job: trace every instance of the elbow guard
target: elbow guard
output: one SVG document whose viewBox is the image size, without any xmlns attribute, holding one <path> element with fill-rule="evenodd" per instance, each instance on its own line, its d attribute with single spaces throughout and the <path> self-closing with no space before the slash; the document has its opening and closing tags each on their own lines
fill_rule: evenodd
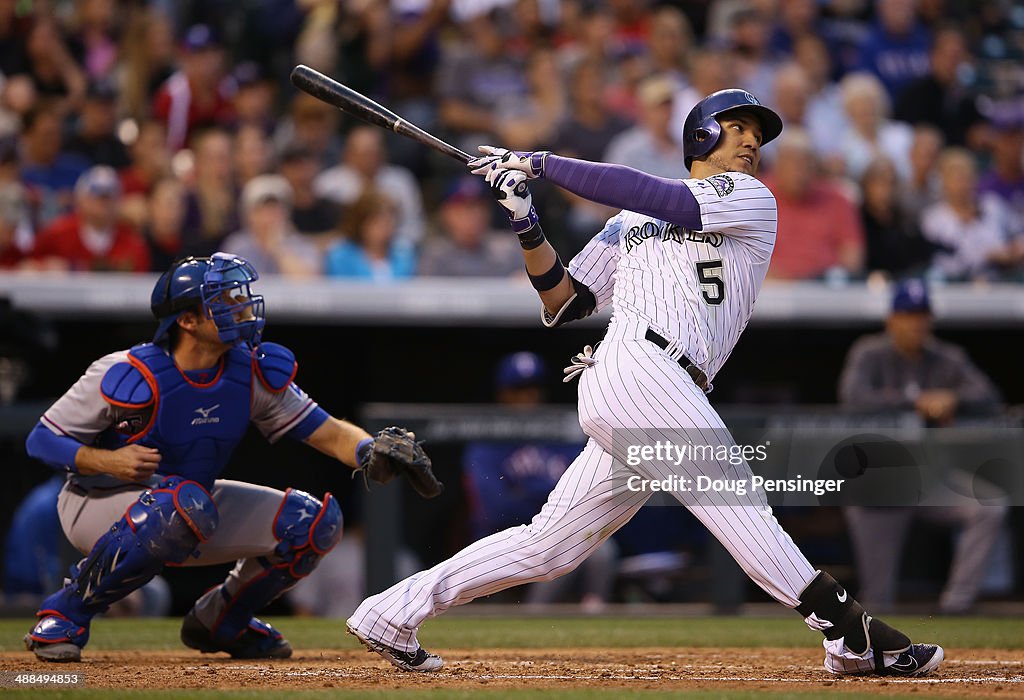
<svg viewBox="0 0 1024 700">
<path fill-rule="evenodd" d="M 542 305 L 541 314 L 541 319 L 544 326 L 550 328 L 554 328 L 574 320 L 585 318 L 592 314 L 596 308 L 597 302 L 595 297 L 587 286 L 570 275 L 570 280 L 574 289 L 574 293 L 553 316 Z"/>
</svg>

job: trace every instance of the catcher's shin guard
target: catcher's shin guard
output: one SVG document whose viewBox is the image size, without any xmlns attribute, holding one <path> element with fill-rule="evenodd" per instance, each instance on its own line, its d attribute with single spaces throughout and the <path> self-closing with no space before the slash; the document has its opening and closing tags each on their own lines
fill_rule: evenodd
<svg viewBox="0 0 1024 700">
<path fill-rule="evenodd" d="M 843 644 L 852 652 L 861 656 L 872 650 L 876 672 L 884 671 L 884 654 L 899 654 L 911 648 L 911 641 L 908 636 L 880 620 L 869 615 L 859 603 L 829 574 L 820 570 L 800 594 L 801 603 L 796 607 L 809 626 L 822 632 L 828 641 L 843 638 Z"/>
<path fill-rule="evenodd" d="M 104 611 L 113 603 L 149 582 L 168 563 L 181 563 L 216 529 L 218 518 L 216 508 L 209 494 L 199 483 L 171 476 L 154 489 L 143 492 L 120 519 L 97 541 L 89 555 L 71 569 L 71 578 L 64 587 L 44 600 L 37 614 L 41 619 L 24 641 L 35 651 L 42 645 L 63 643 L 83 647 L 88 639 L 88 626 L 93 616 Z"/>
<path fill-rule="evenodd" d="M 206 596 L 220 596 L 221 601 L 214 601 L 219 611 L 210 631 L 215 642 L 227 645 L 235 640 L 248 629 L 255 613 L 289 589 L 314 569 L 321 557 L 332 549 L 342 536 L 342 514 L 337 501 L 329 492 L 325 495 L 323 503 L 303 491 L 288 489 L 273 523 L 273 532 L 279 543 L 274 551 L 273 561 L 268 557 L 257 558 L 262 570 L 247 580 L 241 581 L 234 575 L 225 583 L 209 592 Z"/>
</svg>

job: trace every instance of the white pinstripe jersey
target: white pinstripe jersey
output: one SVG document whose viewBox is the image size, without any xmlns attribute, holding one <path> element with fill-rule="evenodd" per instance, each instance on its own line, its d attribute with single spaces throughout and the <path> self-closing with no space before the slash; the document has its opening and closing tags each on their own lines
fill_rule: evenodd
<svg viewBox="0 0 1024 700">
<path fill-rule="evenodd" d="M 694 232 L 626 209 L 609 220 L 604 227 L 569 264 L 570 275 L 590 288 L 597 300 L 598 311 L 612 303 L 614 319 L 639 319 L 670 340 L 678 341 L 685 355 L 712 379 L 726 361 L 748 321 L 769 264 L 776 237 L 777 211 L 774 196 L 759 180 L 745 173 L 729 172 L 704 179 L 684 179 L 700 206 L 702 229 Z"/>
</svg>

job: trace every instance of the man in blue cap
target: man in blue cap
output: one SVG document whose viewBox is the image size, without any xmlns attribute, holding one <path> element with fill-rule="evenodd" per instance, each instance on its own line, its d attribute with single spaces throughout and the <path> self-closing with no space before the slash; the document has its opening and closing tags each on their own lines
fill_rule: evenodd
<svg viewBox="0 0 1024 700">
<path fill-rule="evenodd" d="M 911 279 L 896 284 L 884 333 L 863 337 L 851 347 L 840 381 L 839 396 L 843 406 L 860 412 L 917 412 L 928 426 L 938 427 L 950 425 L 957 415 L 997 411 L 1000 397 L 991 382 L 970 360 L 962 348 L 936 339 L 932 334 L 932 311 L 927 288 L 921 280 Z M 845 508 L 861 581 L 860 599 L 873 609 L 891 608 L 895 600 L 899 558 L 907 530 L 915 515 L 958 525 L 963 531 L 956 544 L 949 577 L 940 601 L 940 610 L 947 614 L 962 614 L 974 604 L 993 545 L 998 536 L 1007 513 L 1006 506 L 969 501 L 957 506 L 918 508 L 876 508 L 853 506 Z"/>
</svg>

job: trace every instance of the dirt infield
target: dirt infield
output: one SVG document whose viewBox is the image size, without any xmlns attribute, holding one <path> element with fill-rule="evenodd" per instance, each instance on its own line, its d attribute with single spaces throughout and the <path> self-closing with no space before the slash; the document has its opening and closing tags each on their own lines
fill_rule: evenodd
<svg viewBox="0 0 1024 700">
<path fill-rule="evenodd" d="M 550 649 L 462 651 L 445 649 L 446 668 L 437 674 L 412 674 L 399 672 L 372 654 L 348 650 L 299 650 L 290 660 L 270 662 L 233 661 L 225 657 L 177 651 L 89 651 L 81 664 L 58 665 L 39 663 L 27 653 L 0 653 L 0 671 L 80 671 L 86 674 L 88 688 L 238 688 L 271 690 L 333 688 L 361 689 L 448 688 L 456 689 L 620 687 L 624 689 L 760 689 L 778 692 L 829 687 L 831 692 L 846 690 L 888 694 L 921 693 L 963 696 L 993 696 L 1024 695 L 1024 663 L 1019 652 L 977 649 L 947 651 L 947 659 L 938 673 L 922 679 L 836 678 L 821 670 L 821 652 L 802 649 L 742 648 L 688 648 L 590 649 Z"/>
</svg>

